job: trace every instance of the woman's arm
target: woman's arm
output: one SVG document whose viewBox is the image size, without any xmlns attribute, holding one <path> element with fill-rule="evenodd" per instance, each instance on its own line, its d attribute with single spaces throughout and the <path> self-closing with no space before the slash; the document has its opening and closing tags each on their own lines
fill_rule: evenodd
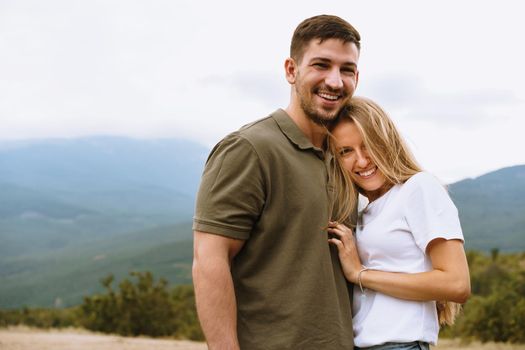
<svg viewBox="0 0 525 350">
<path fill-rule="evenodd" d="M 427 251 L 432 263 L 432 271 L 417 273 L 399 273 L 374 270 L 368 270 L 361 272 L 361 282 L 362 286 L 397 298 L 422 301 L 429 300 L 444 300 L 463 303 L 467 300 L 470 294 L 470 280 L 468 266 L 462 241 L 454 239 L 448 240 L 438 238 L 432 241 L 427 247 Z M 357 284 L 359 271 L 363 268 L 360 261 L 355 242 L 351 229 L 341 224 L 335 223 L 330 223 L 328 232 L 338 237 L 328 240 L 338 248 L 339 256 L 345 276 L 350 281 Z"/>
</svg>

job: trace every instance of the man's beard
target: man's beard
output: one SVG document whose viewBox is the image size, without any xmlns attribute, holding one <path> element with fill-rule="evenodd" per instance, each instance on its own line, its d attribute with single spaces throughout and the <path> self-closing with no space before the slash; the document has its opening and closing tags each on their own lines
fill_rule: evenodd
<svg viewBox="0 0 525 350">
<path fill-rule="evenodd" d="M 337 119 L 341 108 L 334 110 L 330 112 L 321 110 L 321 113 L 318 112 L 315 107 L 313 102 L 313 98 L 307 100 L 304 96 L 299 90 L 296 84 L 296 92 L 300 100 L 300 105 L 303 111 L 308 118 L 316 124 L 322 126 L 328 126 Z M 315 90 L 311 92 L 312 97 L 317 94 Z M 346 94 L 343 94 L 342 99 L 346 99 Z"/>
</svg>

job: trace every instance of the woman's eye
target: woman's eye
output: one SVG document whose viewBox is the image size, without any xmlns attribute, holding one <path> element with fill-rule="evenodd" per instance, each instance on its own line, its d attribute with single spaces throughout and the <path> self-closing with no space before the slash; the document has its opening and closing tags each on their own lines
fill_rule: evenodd
<svg viewBox="0 0 525 350">
<path fill-rule="evenodd" d="M 352 151 L 352 149 L 350 148 L 343 148 L 339 151 L 339 155 L 344 157 L 349 155 Z"/>
</svg>

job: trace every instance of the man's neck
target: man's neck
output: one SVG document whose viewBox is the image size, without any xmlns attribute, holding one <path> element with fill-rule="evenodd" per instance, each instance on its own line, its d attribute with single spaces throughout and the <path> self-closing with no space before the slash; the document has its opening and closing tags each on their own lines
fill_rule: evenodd
<svg viewBox="0 0 525 350">
<path fill-rule="evenodd" d="M 313 122 L 310 118 L 309 119 L 301 108 L 295 108 L 290 104 L 285 110 L 298 127 L 303 133 L 312 143 L 316 147 L 322 149 L 327 135 L 327 131 L 326 127 Z"/>
</svg>

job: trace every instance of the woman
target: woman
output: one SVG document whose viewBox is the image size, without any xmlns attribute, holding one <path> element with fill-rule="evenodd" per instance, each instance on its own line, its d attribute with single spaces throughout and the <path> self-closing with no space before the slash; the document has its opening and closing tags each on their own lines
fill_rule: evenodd
<svg viewBox="0 0 525 350">
<path fill-rule="evenodd" d="M 338 221 L 345 221 L 357 206 L 357 191 L 368 199 L 368 205 L 359 213 L 354 238 L 352 229 L 337 222 L 331 222 L 327 231 L 332 235 L 329 242 L 337 247 L 344 273 L 347 279 L 354 283 L 353 316 L 355 343 L 356 349 L 428 349 L 428 345 L 437 343 L 439 323 L 452 323 L 460 305 L 454 303 L 464 303 L 470 294 L 469 272 L 463 245 L 463 237 L 456 208 L 442 185 L 429 173 L 423 172 L 406 146 L 392 121 L 377 104 L 367 99 L 354 97 L 331 131 L 331 146 L 337 160 L 335 168 L 337 214 Z"/>
</svg>

